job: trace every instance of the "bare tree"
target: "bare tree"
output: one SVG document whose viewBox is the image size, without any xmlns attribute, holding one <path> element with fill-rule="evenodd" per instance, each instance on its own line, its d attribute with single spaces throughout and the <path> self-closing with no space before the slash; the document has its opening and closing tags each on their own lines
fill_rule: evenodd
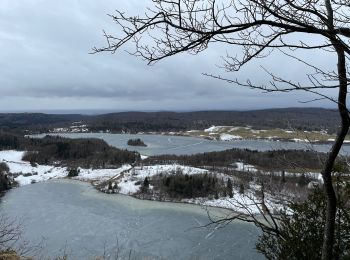
<svg viewBox="0 0 350 260">
<path fill-rule="evenodd" d="M 15 218 L 0 214 L 0 258 L 3 259 L 47 259 L 41 255 L 41 253 L 43 246 L 43 241 L 38 242 L 40 243 L 34 244 L 25 240 L 23 237 L 23 227 L 22 222 Z"/>
<path fill-rule="evenodd" d="M 0 215 L 0 251 L 5 250 L 9 248 L 12 248 L 15 243 L 20 239 L 22 232 L 22 228 L 20 224 L 19 224 L 17 220 L 14 220 L 2 215 Z"/>
<path fill-rule="evenodd" d="M 141 57 L 151 64 L 168 57 L 184 52 L 196 54 L 205 50 L 213 43 L 221 43 L 230 46 L 240 46 L 243 52 L 224 58 L 224 68 L 229 72 L 235 72 L 254 59 L 268 57 L 272 50 L 276 50 L 310 68 L 313 72 L 307 75 L 309 82 L 306 84 L 286 79 L 266 70 L 271 77 L 271 82 L 267 85 L 254 84 L 249 80 L 244 82 L 215 75 L 208 75 L 215 78 L 243 86 L 268 92 L 287 92 L 297 90 L 305 91 L 318 95 L 314 100 L 327 99 L 337 104 L 341 120 L 341 124 L 339 132 L 322 170 L 327 207 L 322 252 L 322 259 L 332 259 L 337 199 L 332 182 L 332 169 L 349 129 L 350 124 L 349 113 L 346 102 L 349 79 L 347 68 L 350 52 L 350 29 L 349 25 L 350 17 L 350 3 L 346 0 L 194 0 L 152 0 L 153 4 L 143 16 L 130 17 L 117 10 L 115 15 L 110 15 L 124 33 L 119 37 L 105 33 L 108 45 L 103 48 L 95 48 L 94 52 L 115 52 L 128 42 L 132 42 L 135 47 L 135 51 L 130 53 Z M 331 52 L 337 61 L 337 71 L 328 71 L 323 69 L 296 56 L 298 51 L 310 51 Z M 325 94 L 325 89 L 338 89 L 337 99 Z M 306 41 L 307 37 L 311 37 L 312 41 Z"/>
</svg>

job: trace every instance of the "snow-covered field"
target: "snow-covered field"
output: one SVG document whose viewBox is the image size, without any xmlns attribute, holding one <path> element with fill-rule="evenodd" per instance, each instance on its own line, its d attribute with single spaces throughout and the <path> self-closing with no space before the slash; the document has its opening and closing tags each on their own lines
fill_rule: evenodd
<svg viewBox="0 0 350 260">
<path fill-rule="evenodd" d="M 141 187 L 140 183 L 141 184 L 146 177 L 151 177 L 157 175 L 161 173 L 181 172 L 188 175 L 197 174 L 201 174 L 209 172 L 204 169 L 178 165 L 176 164 L 169 165 L 158 165 L 150 166 L 136 167 L 125 173 L 123 175 L 118 185 L 119 189 L 119 193 L 125 194 L 127 195 L 131 195 L 139 191 Z"/>
<path fill-rule="evenodd" d="M 130 170 L 133 167 L 130 165 L 123 165 L 122 167 L 115 169 L 87 169 L 79 168 L 79 174 L 78 176 L 73 178 L 73 179 L 90 182 L 94 182 L 94 184 L 98 184 L 102 182 L 106 181 L 114 177 L 119 176 L 122 172 Z"/>
<path fill-rule="evenodd" d="M 43 165 L 39 165 L 33 166 L 28 162 L 22 160 L 22 158 L 25 153 L 24 151 L 14 151 L 0 151 L 0 162 L 4 162 L 8 165 L 10 172 L 14 179 L 20 186 L 27 185 L 33 183 L 45 181 L 52 179 L 56 179 L 63 178 L 67 177 L 68 173 L 68 169 L 66 167 L 62 167 Z M 83 181 L 94 182 L 98 184 L 111 178 L 119 175 L 124 171 L 131 169 L 131 165 L 125 165 L 117 169 L 85 169 L 79 168 L 79 176 L 72 178 Z"/>
<path fill-rule="evenodd" d="M 291 140 L 290 138 L 291 141 L 296 142 L 303 142 L 308 143 L 311 141 L 307 139 L 292 138 Z"/>
<path fill-rule="evenodd" d="M 230 141 L 240 139 L 242 139 L 242 137 L 237 135 L 225 134 L 221 134 L 220 136 L 220 140 L 223 141 Z"/>
<path fill-rule="evenodd" d="M 23 161 L 22 158 L 25 152 L 15 151 L 0 151 L 0 162 L 6 162 L 10 170 L 14 177 L 14 179 L 20 186 L 25 185 L 37 182 L 46 181 L 50 179 L 57 178 L 62 178 L 67 176 L 67 169 L 63 167 L 59 167 L 42 165 L 33 166 L 28 162 Z"/>
<path fill-rule="evenodd" d="M 160 174 L 160 173 L 167 174 L 178 172 L 189 175 L 209 173 L 209 171 L 204 169 L 178 165 L 179 164 L 173 164 L 169 165 L 160 165 L 136 167 L 126 172 L 119 178 L 115 178 L 119 191 L 119 193 L 127 195 L 136 195 L 140 190 L 142 183 L 146 177 L 151 177 Z M 247 190 L 244 194 L 240 194 L 236 188 L 233 188 L 233 196 L 231 199 L 229 196 L 216 199 L 207 197 L 203 198 L 189 199 L 182 199 L 181 202 L 213 207 L 217 207 L 231 209 L 238 212 L 242 212 L 246 213 L 248 209 L 251 214 L 261 214 L 261 202 L 253 190 Z M 277 203 L 275 199 L 267 194 L 265 195 L 265 204 L 269 207 L 277 210 L 282 208 L 283 206 Z M 225 179 L 232 178 L 217 172 L 218 177 Z M 241 163 L 238 163 L 239 170 L 248 169 L 243 167 Z M 251 165 L 246 165 L 252 171 L 258 171 Z M 255 187 L 257 191 L 261 187 Z M 154 188 L 151 185 L 150 189 Z"/>
<path fill-rule="evenodd" d="M 235 166 L 238 171 L 251 172 L 256 172 L 258 171 L 256 167 L 253 165 L 248 164 L 241 162 L 236 162 L 232 165 L 236 165 Z"/>
<path fill-rule="evenodd" d="M 307 131 L 284 129 L 279 128 L 269 129 L 254 129 L 250 126 L 216 126 L 215 125 L 203 130 L 189 130 L 183 133 L 184 135 L 205 138 L 213 140 L 227 141 L 248 140 L 260 140 L 281 141 L 285 141 L 308 144 L 309 143 L 315 143 L 332 142 L 336 139 L 333 134 L 328 134 L 326 130 L 316 131 Z M 345 143 L 350 144 L 350 139 L 343 142 Z"/>
<path fill-rule="evenodd" d="M 236 131 L 242 129 L 250 130 L 250 127 L 245 127 L 229 126 L 211 126 L 211 127 L 204 130 L 204 132 L 213 133 L 227 132 L 231 132 Z"/>
</svg>

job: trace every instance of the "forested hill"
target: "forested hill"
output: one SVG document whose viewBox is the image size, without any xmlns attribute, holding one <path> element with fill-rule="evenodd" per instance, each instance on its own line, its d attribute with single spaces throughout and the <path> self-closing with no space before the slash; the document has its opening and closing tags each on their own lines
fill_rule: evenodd
<svg viewBox="0 0 350 260">
<path fill-rule="evenodd" d="M 27 129 L 29 130 L 34 129 L 47 129 L 53 127 L 71 124 L 73 122 L 82 120 L 85 116 L 74 114 L 65 115 L 55 114 L 33 113 L 0 113 L 0 126 L 1 130 L 10 131 L 17 130 L 21 131 Z"/>
<path fill-rule="evenodd" d="M 283 109 L 273 109 L 246 111 L 210 111 L 188 112 L 128 112 L 112 113 L 100 115 L 59 115 L 34 113 L 12 114 L 0 114 L 0 127 L 3 129 L 17 129 L 21 130 L 26 129 L 36 131 L 44 131 L 56 127 L 66 127 L 77 121 L 82 124 L 87 124 L 90 131 L 99 131 L 109 130 L 117 132 L 125 131 L 128 132 L 151 131 L 175 131 L 197 129 L 204 129 L 212 125 L 223 125 L 244 126 L 248 125 L 257 129 L 286 128 L 293 128 L 301 130 L 315 130 L 328 129 L 330 133 L 335 133 L 339 124 L 339 117 L 336 110 L 317 108 L 287 108 Z"/>
<path fill-rule="evenodd" d="M 100 125 L 114 127 L 117 125 L 126 127 L 128 129 L 137 129 L 141 131 L 144 129 L 149 129 L 162 131 L 199 129 L 203 129 L 213 125 L 223 125 L 244 126 L 249 125 L 256 129 L 283 128 L 287 128 L 291 127 L 299 129 L 312 130 L 328 129 L 334 132 L 339 124 L 339 117 L 336 110 L 316 108 L 288 108 L 284 109 L 272 109 L 248 111 L 206 111 L 181 113 L 171 112 L 153 112 L 149 113 L 141 112 L 131 112 L 107 114 L 94 117 L 92 121 L 98 126 Z"/>
</svg>

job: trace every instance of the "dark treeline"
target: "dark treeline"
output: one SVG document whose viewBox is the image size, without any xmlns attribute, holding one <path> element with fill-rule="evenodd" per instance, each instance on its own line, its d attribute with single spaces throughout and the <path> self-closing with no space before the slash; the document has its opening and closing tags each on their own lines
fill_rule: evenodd
<svg viewBox="0 0 350 260">
<path fill-rule="evenodd" d="M 10 114 L 0 114 L 0 129 L 6 131 L 11 130 L 15 130 L 23 132 L 27 131 L 32 132 L 45 132 L 56 127 L 69 127 L 74 122 L 81 122 L 81 124 L 87 124 L 91 131 L 101 131 L 110 130 L 114 132 L 128 132 L 133 133 L 145 131 L 153 131 L 157 132 L 168 131 L 182 131 L 194 129 L 200 130 L 215 125 L 225 125 L 244 126 L 249 125 L 256 129 L 269 129 L 276 128 L 306 130 L 311 131 L 324 129 L 331 133 L 336 133 L 340 121 L 338 115 L 335 110 L 330 109 L 312 108 L 286 108 L 284 109 L 274 109 L 247 111 L 211 111 L 189 112 L 128 112 L 114 113 L 99 115 L 58 115 L 34 113 Z"/>
<path fill-rule="evenodd" d="M 48 130 L 54 127 L 58 127 L 63 125 L 70 124 L 73 122 L 82 120 L 85 116 L 75 114 L 67 115 L 60 115 L 37 113 L 0 113 L 0 129 L 3 131 L 8 131 L 22 133 L 27 131 L 32 132 L 48 132 Z"/>
<path fill-rule="evenodd" d="M 245 163 L 254 165 L 267 170 L 277 170 L 282 171 L 290 169 L 313 169 L 317 170 L 322 168 L 322 161 L 326 158 L 326 154 L 314 152 L 315 151 L 289 150 L 281 150 L 260 152 L 246 149 L 232 149 L 224 151 L 203 153 L 192 155 L 164 155 L 152 156 L 146 159 L 143 163 L 156 164 L 161 164 L 176 163 L 193 166 L 229 166 L 235 162 L 242 161 Z"/>
<path fill-rule="evenodd" d="M 110 146 L 102 140 L 96 139 L 69 139 L 58 137 L 46 137 L 41 140 L 33 147 L 30 149 L 34 152 L 28 152 L 23 159 L 32 162 L 43 164 L 51 164 L 57 161 L 59 161 L 64 164 L 70 165 L 74 165 L 82 167 L 95 167 L 106 168 L 118 166 L 124 163 L 133 163 L 139 158 L 139 154 L 125 150 L 121 150 Z"/>
<path fill-rule="evenodd" d="M 152 177 L 149 181 L 153 187 L 152 192 L 144 188 L 140 190 L 142 193 L 153 192 L 153 195 L 160 198 L 177 199 L 206 197 L 210 196 L 214 198 L 218 198 L 220 196 L 232 196 L 232 183 L 230 179 L 228 182 L 218 178 L 213 174 L 208 174 L 188 175 L 181 172 L 176 172 L 178 173 L 160 174 Z"/>
<path fill-rule="evenodd" d="M 1 132 L 0 135 L 0 150 L 12 149 L 14 150 L 18 149 L 22 146 L 27 144 L 28 140 L 25 140 L 22 136 L 14 134 L 12 134 Z"/>
<path fill-rule="evenodd" d="M 71 139 L 54 136 L 47 136 L 41 139 L 35 138 L 28 138 L 17 135 L 2 133 L 0 136 L 0 149 L 3 150 L 8 149 L 23 150 L 28 151 L 23 159 L 32 162 L 30 163 L 49 164 L 57 164 L 58 161 L 62 165 L 102 168 L 100 167 L 114 167 L 124 163 L 133 163 L 140 159 L 140 155 L 137 153 L 125 150 L 121 150 L 110 146 L 104 141 L 99 139 Z"/>
<path fill-rule="evenodd" d="M 195 129 L 201 130 L 214 125 L 225 125 L 244 126 L 249 125 L 256 129 L 271 129 L 276 128 L 306 130 L 310 131 L 317 130 L 326 129 L 331 133 L 336 132 L 339 124 L 339 117 L 335 110 L 315 108 L 288 108 L 284 109 L 273 109 L 249 111 L 211 111 L 189 112 L 129 112 L 108 114 L 91 117 L 86 119 L 90 129 L 95 131 L 107 129 L 118 132 L 123 131 L 128 132 L 151 131 L 181 131 Z"/>
</svg>

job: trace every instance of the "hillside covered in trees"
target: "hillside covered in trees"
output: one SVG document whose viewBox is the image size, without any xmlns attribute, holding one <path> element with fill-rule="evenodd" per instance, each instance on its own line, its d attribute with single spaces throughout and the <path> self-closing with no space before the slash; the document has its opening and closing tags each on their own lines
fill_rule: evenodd
<svg viewBox="0 0 350 260">
<path fill-rule="evenodd" d="M 119 149 L 108 145 L 105 141 L 98 139 L 71 139 L 54 136 L 47 136 L 41 139 L 29 138 L 7 133 L 2 133 L 0 136 L 0 150 L 17 150 L 28 151 L 23 159 L 32 163 L 47 164 L 58 164 L 68 166 L 90 167 L 99 168 L 116 167 L 126 163 L 133 163 L 141 158 L 138 153 Z"/>
<path fill-rule="evenodd" d="M 230 166 L 235 162 L 241 161 L 247 164 L 250 164 L 266 170 L 278 171 L 308 169 L 318 170 L 322 168 L 322 163 L 326 158 L 326 154 L 320 153 L 313 151 L 291 150 L 280 150 L 260 152 L 258 151 L 246 149 L 231 149 L 223 151 L 212 152 L 190 155 L 165 155 L 151 156 L 144 161 L 145 163 L 154 164 L 162 164 L 177 163 L 183 165 L 187 165 L 199 167 L 201 166 L 224 167 Z"/>
<path fill-rule="evenodd" d="M 90 131 L 104 131 L 109 130 L 113 132 L 129 132 L 133 133 L 147 131 L 153 131 L 157 132 L 166 131 L 182 131 L 196 129 L 201 130 L 214 125 L 251 126 L 255 129 L 267 129 L 280 128 L 284 129 L 293 128 L 299 130 L 326 130 L 330 133 L 335 133 L 340 121 L 339 116 L 335 110 L 318 108 L 286 108 L 284 109 L 274 109 L 243 111 L 210 111 L 188 112 L 125 112 L 96 115 L 88 115 L 66 114 L 62 115 L 30 113 L 16 114 L 0 114 L 0 129 L 7 131 L 24 131 L 32 133 L 39 132 L 47 132 L 53 128 L 64 127 L 68 127 L 75 123 L 87 125 Z"/>
</svg>

